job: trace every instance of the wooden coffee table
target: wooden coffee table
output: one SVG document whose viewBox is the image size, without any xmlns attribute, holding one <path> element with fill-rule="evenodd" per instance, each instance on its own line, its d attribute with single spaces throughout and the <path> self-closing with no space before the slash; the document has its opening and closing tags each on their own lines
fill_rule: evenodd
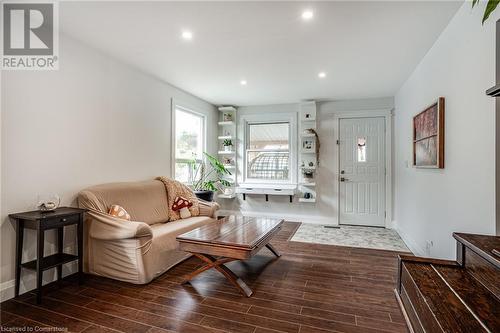
<svg viewBox="0 0 500 333">
<path fill-rule="evenodd" d="M 187 283 L 197 275 L 209 269 L 213 268 L 221 273 L 245 296 L 250 297 L 253 293 L 246 283 L 227 267 L 224 264 L 232 261 L 249 259 L 265 246 L 275 255 L 279 257 L 279 253 L 269 242 L 273 237 L 281 228 L 284 220 L 278 219 L 261 218 L 238 216 L 227 216 L 217 221 L 180 235 L 176 238 L 179 243 L 179 249 L 191 253 L 205 262 L 206 265 L 185 276 L 183 283 Z"/>
</svg>

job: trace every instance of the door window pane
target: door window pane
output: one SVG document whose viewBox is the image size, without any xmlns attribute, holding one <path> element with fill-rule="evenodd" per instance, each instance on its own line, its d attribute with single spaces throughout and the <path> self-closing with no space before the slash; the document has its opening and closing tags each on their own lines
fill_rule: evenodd
<svg viewBox="0 0 500 333">
<path fill-rule="evenodd" d="M 357 161 L 360 162 L 366 162 L 366 138 L 362 137 L 357 139 Z"/>
</svg>

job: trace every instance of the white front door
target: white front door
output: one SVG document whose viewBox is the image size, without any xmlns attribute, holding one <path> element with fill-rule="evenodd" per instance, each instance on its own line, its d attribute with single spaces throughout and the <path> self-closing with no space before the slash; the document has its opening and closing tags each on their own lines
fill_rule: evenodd
<svg viewBox="0 0 500 333">
<path fill-rule="evenodd" d="M 371 118 L 358 118 L 340 119 L 339 148 L 339 165 L 340 169 L 339 186 L 340 203 L 339 224 L 374 226 L 385 226 L 385 119 L 381 116 Z"/>
</svg>

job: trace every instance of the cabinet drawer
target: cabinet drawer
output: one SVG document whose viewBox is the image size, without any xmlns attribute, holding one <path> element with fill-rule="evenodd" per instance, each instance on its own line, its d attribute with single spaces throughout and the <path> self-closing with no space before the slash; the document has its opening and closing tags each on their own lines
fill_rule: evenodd
<svg viewBox="0 0 500 333">
<path fill-rule="evenodd" d="M 237 193 L 246 194 L 263 194 L 263 190 L 259 188 L 255 188 L 249 187 L 248 188 L 244 187 L 238 187 L 236 191 Z"/>
<path fill-rule="evenodd" d="M 43 220 L 42 224 L 42 228 L 44 229 L 48 229 L 55 228 L 66 225 L 74 224 L 79 222 L 79 216 L 81 215 L 71 215 L 67 216 L 55 218 Z"/>
</svg>

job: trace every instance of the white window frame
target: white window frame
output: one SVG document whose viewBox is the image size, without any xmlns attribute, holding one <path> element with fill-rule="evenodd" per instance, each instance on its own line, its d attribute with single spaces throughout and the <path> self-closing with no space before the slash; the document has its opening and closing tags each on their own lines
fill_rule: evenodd
<svg viewBox="0 0 500 333">
<path fill-rule="evenodd" d="M 206 115 L 200 112 L 193 110 L 193 108 L 187 106 L 187 104 L 178 101 L 172 100 L 172 108 L 171 106 L 172 114 L 171 124 L 172 142 L 172 148 L 171 177 L 174 180 L 176 172 L 175 167 L 178 160 L 182 162 L 182 161 L 187 162 L 187 159 L 177 159 L 176 156 L 176 111 L 179 110 L 184 112 L 189 113 L 202 119 L 202 139 L 203 137 L 202 150 L 207 152 L 207 128 L 206 124 L 207 122 Z M 199 163 L 205 161 L 205 156 L 201 156 L 201 158 L 196 161 Z M 186 185 L 192 185 L 191 183 L 187 182 Z"/>
<path fill-rule="evenodd" d="M 297 184 L 297 114 L 293 112 L 289 113 L 254 114 L 241 115 L 238 132 L 242 143 L 239 154 L 241 157 L 242 164 L 241 173 L 239 182 L 240 186 L 246 184 Z M 249 125 L 254 124 L 267 124 L 270 123 L 289 123 L 289 174 L 290 176 L 288 180 L 262 179 L 248 178 L 247 171 L 247 151 L 249 136 Z M 248 149 L 251 151 L 258 151 L 255 149 Z"/>
</svg>

